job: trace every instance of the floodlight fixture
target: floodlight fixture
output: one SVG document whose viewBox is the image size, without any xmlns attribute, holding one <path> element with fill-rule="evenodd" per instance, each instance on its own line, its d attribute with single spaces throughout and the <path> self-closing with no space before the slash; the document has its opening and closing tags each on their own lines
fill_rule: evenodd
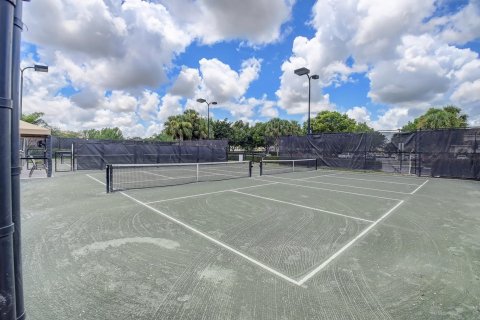
<svg viewBox="0 0 480 320">
<path fill-rule="evenodd" d="M 209 129 L 209 108 L 210 104 L 215 105 L 217 105 L 217 102 L 215 101 L 209 102 L 205 99 L 201 98 L 198 98 L 196 101 L 200 103 L 206 103 L 207 105 L 207 136 L 208 140 L 210 138 Z"/>
<path fill-rule="evenodd" d="M 45 65 L 41 65 L 35 64 L 32 66 L 28 66 L 21 69 L 21 76 L 20 95 L 20 114 L 22 113 L 23 99 L 23 79 L 24 71 L 28 69 L 34 69 L 34 71 L 38 72 L 42 72 L 47 73 L 49 68 Z"/>
<path fill-rule="evenodd" d="M 34 65 L 34 70 L 37 72 L 48 72 L 48 66 L 44 65 Z"/>
<path fill-rule="evenodd" d="M 311 126 L 310 109 L 311 91 L 311 87 L 310 82 L 311 84 L 311 79 L 317 80 L 320 77 L 316 74 L 311 76 L 309 75 L 310 71 L 308 68 L 303 67 L 298 69 L 294 70 L 294 73 L 299 76 L 307 75 L 309 81 L 308 92 L 308 111 L 307 130 L 307 134 L 311 134 L 312 133 Z"/>
<path fill-rule="evenodd" d="M 301 76 L 306 74 L 308 75 L 310 71 L 310 70 L 304 67 L 297 69 L 293 72 L 297 75 Z"/>
</svg>

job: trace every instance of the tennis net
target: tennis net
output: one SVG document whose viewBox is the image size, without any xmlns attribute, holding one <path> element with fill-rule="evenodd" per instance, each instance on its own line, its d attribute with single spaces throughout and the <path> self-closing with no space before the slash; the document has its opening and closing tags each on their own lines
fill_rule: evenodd
<svg viewBox="0 0 480 320">
<path fill-rule="evenodd" d="M 250 160 L 233 162 L 186 163 L 164 164 L 111 164 L 107 165 L 106 177 L 107 185 L 107 192 L 133 189 L 157 187 L 178 185 L 197 182 L 227 180 L 228 179 L 251 177 L 252 164 Z"/>
<path fill-rule="evenodd" d="M 317 159 L 294 159 L 290 160 L 262 160 L 260 163 L 260 175 L 268 175 L 284 173 L 295 172 L 308 171 L 317 170 Z"/>
</svg>

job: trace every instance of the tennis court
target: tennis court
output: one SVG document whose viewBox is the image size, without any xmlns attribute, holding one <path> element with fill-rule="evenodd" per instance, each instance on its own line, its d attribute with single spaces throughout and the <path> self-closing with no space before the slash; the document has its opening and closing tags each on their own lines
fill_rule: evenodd
<svg viewBox="0 0 480 320">
<path fill-rule="evenodd" d="M 311 162 L 292 164 L 263 163 L 262 176 L 256 163 L 252 169 L 245 163 L 230 163 L 225 165 L 160 167 L 138 166 L 133 170 L 66 175 L 44 182 L 30 181 L 23 186 L 25 221 L 25 279 L 27 311 L 36 319 L 380 319 L 472 319 L 480 317 L 480 185 L 475 181 L 441 179 L 373 173 L 316 169 Z M 111 193 L 106 193 L 105 182 L 113 178 Z"/>
</svg>

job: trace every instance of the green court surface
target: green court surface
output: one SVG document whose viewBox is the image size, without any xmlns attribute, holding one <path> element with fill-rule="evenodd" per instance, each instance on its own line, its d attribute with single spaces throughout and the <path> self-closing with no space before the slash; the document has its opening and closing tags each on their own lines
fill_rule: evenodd
<svg viewBox="0 0 480 320">
<path fill-rule="evenodd" d="M 480 185 L 478 181 L 456 180 L 357 172 L 322 170 L 259 176 L 256 169 L 254 177 L 105 193 L 105 172 L 84 172 L 66 173 L 50 179 L 22 180 L 23 245 L 25 301 L 28 319 L 278 319 L 480 319 Z"/>
</svg>

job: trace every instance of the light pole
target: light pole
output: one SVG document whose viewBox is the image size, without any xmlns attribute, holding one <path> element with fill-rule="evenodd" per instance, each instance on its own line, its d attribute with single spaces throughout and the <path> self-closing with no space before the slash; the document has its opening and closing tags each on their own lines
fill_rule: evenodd
<svg viewBox="0 0 480 320">
<path fill-rule="evenodd" d="M 319 76 L 315 74 L 315 75 L 309 76 L 310 70 L 304 67 L 298 69 L 294 70 L 294 73 L 299 76 L 307 75 L 309 81 L 308 94 L 308 111 L 307 130 L 307 134 L 312 134 L 311 128 L 310 113 L 310 108 L 311 92 L 310 85 L 311 79 L 319 79 Z"/>
<path fill-rule="evenodd" d="M 210 139 L 209 130 L 209 108 L 210 104 L 215 105 L 218 103 L 215 101 L 211 102 L 207 102 L 206 100 L 202 98 L 198 98 L 197 101 L 197 102 L 202 103 L 206 103 L 207 105 L 207 138 Z"/>
<path fill-rule="evenodd" d="M 29 69 L 33 69 L 37 72 L 48 72 L 48 66 L 43 65 L 39 65 L 35 64 L 34 66 L 30 66 L 22 68 L 21 71 L 21 76 L 20 95 L 20 117 L 23 111 L 22 107 L 23 105 L 23 75 L 25 70 Z"/>
</svg>

